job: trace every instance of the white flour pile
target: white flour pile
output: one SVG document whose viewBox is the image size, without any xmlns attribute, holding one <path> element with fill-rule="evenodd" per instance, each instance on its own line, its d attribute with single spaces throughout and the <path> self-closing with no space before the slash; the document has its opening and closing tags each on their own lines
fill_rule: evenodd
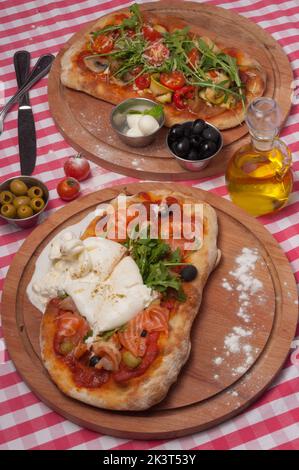
<svg viewBox="0 0 299 470">
<path fill-rule="evenodd" d="M 237 293 L 239 303 L 239 307 L 236 313 L 237 317 L 247 324 L 251 322 L 251 316 L 249 312 L 250 301 L 257 296 L 257 294 L 263 287 L 263 283 L 253 275 L 259 257 L 257 249 L 243 248 L 241 254 L 237 256 L 235 261 L 236 265 L 234 270 L 229 272 L 232 278 L 231 282 L 224 278 L 221 286 L 228 291 Z M 225 336 L 223 348 L 226 356 L 233 354 L 239 354 L 242 362 L 239 366 L 232 369 L 232 375 L 235 376 L 244 373 L 254 360 L 253 349 L 251 345 L 248 341 L 253 334 L 253 330 L 240 326 L 236 326 Z M 213 363 L 219 367 L 224 361 L 224 357 L 218 356 L 213 359 Z M 260 301 L 264 300 L 260 294 L 258 297 Z"/>
<path fill-rule="evenodd" d="M 224 278 L 222 285 L 226 290 L 231 291 L 235 290 L 238 292 L 239 308 L 237 314 L 245 323 L 249 323 L 251 319 L 248 311 L 248 307 L 250 303 L 250 297 L 254 295 L 263 288 L 263 283 L 253 275 L 258 257 L 258 252 L 256 249 L 244 248 L 243 247 L 241 255 L 236 258 L 236 266 L 235 270 L 228 273 L 239 283 L 234 287 Z"/>
</svg>

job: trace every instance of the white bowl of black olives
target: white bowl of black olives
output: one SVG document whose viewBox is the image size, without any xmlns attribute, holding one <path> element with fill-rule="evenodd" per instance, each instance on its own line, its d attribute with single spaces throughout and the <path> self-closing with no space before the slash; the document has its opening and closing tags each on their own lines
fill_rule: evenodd
<svg viewBox="0 0 299 470">
<path fill-rule="evenodd" d="M 198 119 L 194 121 L 188 121 L 181 124 L 177 124 L 171 127 L 167 136 L 167 145 L 170 151 L 182 167 L 190 171 L 198 171 L 206 167 L 217 154 L 219 153 L 223 146 L 223 138 L 219 129 L 213 125 L 201 119 Z"/>
</svg>

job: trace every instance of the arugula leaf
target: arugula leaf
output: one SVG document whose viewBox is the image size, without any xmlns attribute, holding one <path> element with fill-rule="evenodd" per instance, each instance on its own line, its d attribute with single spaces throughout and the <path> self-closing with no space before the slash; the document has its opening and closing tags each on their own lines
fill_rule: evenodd
<svg viewBox="0 0 299 470">
<path fill-rule="evenodd" d="M 149 115 L 157 119 L 159 119 L 163 113 L 163 106 L 161 105 L 157 105 L 155 106 L 154 106 L 150 109 L 145 111 L 145 113 L 143 114 Z"/>
<path fill-rule="evenodd" d="M 112 337 L 117 330 L 117 328 L 111 330 L 109 330 L 99 335 L 101 339 L 104 339 L 102 340 L 106 341 Z"/>
<path fill-rule="evenodd" d="M 181 278 L 175 273 L 171 271 L 171 268 L 178 265 L 187 263 L 180 263 L 181 259 L 181 254 L 179 249 L 172 252 L 170 246 L 161 239 L 154 239 L 146 238 L 144 239 L 138 238 L 133 240 L 131 238 L 126 244 L 130 251 L 131 256 L 132 256 L 139 268 L 144 284 L 162 293 L 166 293 L 167 289 L 172 288 L 177 294 L 177 298 L 182 301 L 185 301 L 184 297 Z"/>
<path fill-rule="evenodd" d="M 149 115 L 155 118 L 155 119 L 159 119 L 161 116 L 163 112 L 163 106 L 159 104 L 160 105 L 156 105 L 149 109 L 142 111 L 132 109 L 128 111 L 128 114 Z"/>
<path fill-rule="evenodd" d="M 179 277 L 172 274 L 168 268 L 164 264 L 161 260 L 157 263 L 149 266 L 149 273 L 146 279 L 145 284 L 160 292 L 165 292 L 169 288 L 179 291 L 181 287 L 181 281 Z"/>
<path fill-rule="evenodd" d="M 168 262 L 171 263 L 181 263 L 182 258 L 181 251 L 178 247 L 174 252 L 172 252 L 170 257 L 168 258 Z"/>
<path fill-rule="evenodd" d="M 125 324 L 121 326 L 121 327 L 110 330 L 108 330 L 98 335 L 100 338 L 101 339 L 105 341 L 108 341 L 114 334 L 115 333 L 119 331 L 121 332 L 125 331 L 126 327 L 126 324 Z"/>
<path fill-rule="evenodd" d="M 122 28 L 136 29 L 142 22 L 141 14 L 140 11 L 139 6 L 138 4 L 134 4 L 129 8 L 131 15 L 129 18 L 123 20 L 122 24 Z"/>
<path fill-rule="evenodd" d="M 83 338 L 83 342 L 86 342 L 87 339 L 93 335 L 93 331 L 91 330 L 89 330 Z"/>
<path fill-rule="evenodd" d="M 66 292 L 62 291 L 59 291 L 58 294 L 58 298 L 62 300 L 68 297 L 69 296 Z"/>
<path fill-rule="evenodd" d="M 139 6 L 138 4 L 133 4 L 130 8 L 129 10 L 131 14 L 131 16 L 127 18 L 124 19 L 121 24 L 117 25 L 109 25 L 105 27 L 98 31 L 93 32 L 91 33 L 94 40 L 97 36 L 108 33 L 110 32 L 119 30 L 123 32 L 126 29 L 140 29 L 142 23 L 142 19 L 140 11 Z"/>
</svg>

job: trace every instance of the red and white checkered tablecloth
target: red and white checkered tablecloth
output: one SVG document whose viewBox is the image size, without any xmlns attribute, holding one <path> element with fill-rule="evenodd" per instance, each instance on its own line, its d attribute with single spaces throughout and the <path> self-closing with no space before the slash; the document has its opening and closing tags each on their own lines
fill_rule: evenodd
<svg viewBox="0 0 299 470">
<path fill-rule="evenodd" d="M 293 344 L 290 357 L 273 385 L 259 400 L 244 413 L 210 430 L 180 439 L 148 442 L 119 439 L 99 434 L 82 428 L 66 420 L 43 404 L 28 388 L 16 371 L 6 350 L 0 325 L 0 449 L 213 449 L 299 449 L 299 327 Z M 127 0 L 30 0 L 1 0 L 0 43 L 0 100 L 7 100 L 16 90 L 16 83 L 12 60 L 15 50 L 26 49 L 31 52 L 34 62 L 43 53 L 50 52 L 56 54 L 73 33 L 77 31 L 88 21 L 95 20 L 102 15 L 130 4 Z M 299 88 L 299 0 L 212 0 L 208 3 L 235 11 L 260 25 L 281 44 L 291 63 L 294 71 L 294 87 Z M 37 164 L 34 174 L 42 179 L 49 187 L 51 200 L 47 213 L 50 213 L 63 205 L 55 190 L 57 182 L 63 175 L 63 160 L 74 153 L 58 131 L 49 113 L 46 77 L 30 93 L 37 128 L 38 148 Z M 294 103 L 291 113 L 281 135 L 293 152 L 294 189 L 287 207 L 277 214 L 263 218 L 262 222 L 275 237 L 288 257 L 299 283 L 299 96 L 295 90 Z M 19 175 L 19 164 L 16 121 L 17 113 L 15 109 L 7 116 L 4 133 L 0 138 L 0 180 Z M 0 221 L 0 286 L 1 290 L 11 260 L 29 233 L 15 228 Z M 84 193 L 116 184 L 130 182 L 135 180 L 92 165 L 92 177 L 82 184 Z M 223 176 L 188 183 L 216 193 L 226 198 L 227 193 Z"/>
</svg>

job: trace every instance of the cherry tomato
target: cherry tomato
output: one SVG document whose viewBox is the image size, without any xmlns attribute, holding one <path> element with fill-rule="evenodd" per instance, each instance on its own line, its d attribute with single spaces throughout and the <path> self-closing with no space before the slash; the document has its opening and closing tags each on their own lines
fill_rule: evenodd
<svg viewBox="0 0 299 470">
<path fill-rule="evenodd" d="M 113 48 L 114 46 L 114 41 L 111 35 L 99 35 L 94 41 L 92 45 L 93 50 L 98 53 L 103 54 L 109 53 Z"/>
<path fill-rule="evenodd" d="M 211 70 L 207 73 L 209 74 L 211 78 L 217 78 L 218 76 L 217 72 L 215 70 Z"/>
<path fill-rule="evenodd" d="M 124 13 L 118 13 L 120 14 L 116 14 L 113 19 L 113 25 L 117 25 L 122 24 L 123 20 L 128 18 L 130 16 Z"/>
<path fill-rule="evenodd" d="M 173 71 L 175 72 L 165 73 L 161 73 L 160 78 L 160 80 L 161 84 L 172 90 L 177 90 L 181 88 L 185 85 L 185 78 L 182 72 L 178 71 Z"/>
<path fill-rule="evenodd" d="M 69 157 L 64 164 L 64 169 L 66 176 L 75 178 L 76 180 L 80 181 L 84 180 L 89 176 L 90 172 L 90 165 L 87 159 L 79 154 L 78 155 Z"/>
<path fill-rule="evenodd" d="M 236 59 L 238 65 L 240 65 L 242 63 L 243 55 L 241 51 L 240 51 L 236 48 L 227 48 L 223 50 L 224 53 L 231 56 L 232 57 Z"/>
<path fill-rule="evenodd" d="M 177 109 L 182 110 L 180 109 L 185 109 L 187 106 L 187 101 L 188 99 L 192 99 L 194 96 L 195 91 L 195 87 L 190 85 L 191 86 L 185 86 L 179 90 L 175 91 L 173 98 L 173 101 Z"/>
<path fill-rule="evenodd" d="M 78 195 L 80 191 L 80 184 L 75 178 L 67 177 L 58 182 L 57 191 L 60 198 L 66 201 L 69 201 L 75 199 Z"/>
<path fill-rule="evenodd" d="M 189 63 L 194 69 L 199 59 L 199 51 L 195 48 L 192 48 L 188 54 Z"/>
<path fill-rule="evenodd" d="M 162 34 L 154 29 L 151 25 L 148 24 L 143 26 L 142 31 L 144 38 L 151 42 L 153 42 L 161 38 L 162 36 Z"/>
<path fill-rule="evenodd" d="M 157 66 L 162 65 L 165 60 L 169 58 L 170 52 L 168 48 L 165 45 L 158 41 L 158 42 L 153 43 L 149 49 L 144 55 L 144 56 L 148 61 L 151 65 L 155 65 Z"/>
<path fill-rule="evenodd" d="M 147 73 L 141 75 L 135 79 L 135 83 L 138 89 L 139 88 L 141 90 L 146 89 L 150 87 L 150 75 Z"/>
<path fill-rule="evenodd" d="M 132 37 L 134 37 L 136 35 L 136 31 L 132 29 L 127 29 L 126 32 L 127 36 Z"/>
</svg>

